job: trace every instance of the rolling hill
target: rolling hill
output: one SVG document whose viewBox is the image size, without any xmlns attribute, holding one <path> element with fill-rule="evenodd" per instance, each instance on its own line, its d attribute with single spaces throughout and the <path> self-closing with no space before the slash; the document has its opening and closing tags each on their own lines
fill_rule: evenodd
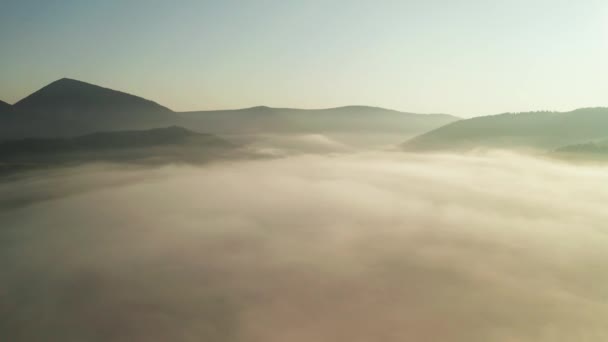
<svg viewBox="0 0 608 342">
<path fill-rule="evenodd" d="M 546 151 L 565 145 L 577 144 L 608 137 L 608 108 L 587 108 L 566 112 L 534 112 L 515 114 L 504 114 L 473 118 L 452 123 L 416 137 L 403 144 L 404 149 L 412 151 L 453 150 L 468 150 L 480 148 L 509 148 Z"/>
</svg>

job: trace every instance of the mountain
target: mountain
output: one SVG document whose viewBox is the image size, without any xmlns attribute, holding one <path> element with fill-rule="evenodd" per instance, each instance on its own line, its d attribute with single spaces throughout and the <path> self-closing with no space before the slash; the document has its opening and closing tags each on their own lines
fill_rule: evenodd
<svg viewBox="0 0 608 342">
<path fill-rule="evenodd" d="M 548 150 L 557 148 L 564 145 L 576 144 L 608 137 L 608 108 L 586 108 L 568 112 L 534 112 L 515 114 L 510 113 L 491 116 L 479 117 L 455 122 L 418 136 L 404 143 L 403 147 L 407 150 L 421 151 L 428 150 L 468 150 L 478 148 L 518 148 L 536 150 Z"/>
<path fill-rule="evenodd" d="M 71 136 L 103 130 L 134 129 L 142 129 L 169 125 L 173 123 L 175 116 L 171 110 L 156 103 L 136 96 L 75 80 L 65 78 L 54 82 L 35 92 L 13 105 L 17 117 L 11 122 L 7 123 L 0 132 L 0 136 L 4 138 L 32 136 L 42 137 Z"/>
<path fill-rule="evenodd" d="M 308 110 L 304 109 L 276 108 L 261 106 L 246 109 L 190 112 L 178 113 L 180 125 L 208 131 L 212 128 L 213 133 L 231 135 L 290 134 L 321 134 L 341 140 L 359 141 L 372 137 L 379 137 L 379 142 L 395 144 L 405 137 L 420 134 L 460 119 L 453 116 L 441 114 L 415 114 L 374 107 L 360 106 L 353 106 L 325 109 Z"/>
<path fill-rule="evenodd" d="M 133 95 L 72 79 L 64 78 L 51 83 L 21 100 L 14 105 L 16 109 L 32 112 L 61 112 L 65 113 L 76 112 L 81 110 L 88 114 L 90 112 L 106 112 L 131 110 L 147 112 L 151 114 L 158 113 L 168 113 L 172 111 L 156 103 Z"/>
<path fill-rule="evenodd" d="M 220 134 L 244 136 L 310 134 L 320 134 L 341 138 L 348 137 L 353 140 L 364 140 L 370 137 L 394 144 L 405 137 L 412 136 L 431 130 L 459 119 L 443 114 L 424 115 L 401 112 L 374 107 L 354 106 L 329 109 L 311 110 L 259 107 L 234 110 L 207 111 L 176 113 L 154 102 L 122 92 L 67 78 L 63 78 L 46 86 L 7 108 L 12 108 L 15 115 L 0 117 L 0 141 L 28 137 L 71 137 L 100 131 L 139 130 L 176 125 L 195 130 Z"/>
<path fill-rule="evenodd" d="M 164 128 L 159 128 L 148 130 L 100 132 L 70 138 L 31 138 L 5 141 L 0 143 L 0 171 L 4 171 L 25 166 L 50 166 L 91 161 L 110 161 L 133 162 L 149 161 L 164 162 L 197 162 L 224 155 L 231 151 L 237 149 L 235 145 L 214 135 L 199 133 L 175 126 Z"/>
</svg>

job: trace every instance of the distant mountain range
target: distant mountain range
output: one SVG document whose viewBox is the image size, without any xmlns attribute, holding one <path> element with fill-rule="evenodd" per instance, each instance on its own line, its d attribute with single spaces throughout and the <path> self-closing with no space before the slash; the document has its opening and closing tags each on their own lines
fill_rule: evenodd
<svg viewBox="0 0 608 342">
<path fill-rule="evenodd" d="M 236 110 L 209 111 L 177 113 L 156 103 L 136 96 L 71 79 L 64 78 L 46 86 L 11 106 L 7 104 L 0 106 L 0 110 L 13 114 L 0 116 L 0 139 L 9 139 L 29 137 L 67 137 L 102 131 L 137 129 L 146 129 L 176 125 L 200 131 L 221 134 L 276 134 L 299 133 L 346 133 L 353 132 L 380 133 L 391 132 L 405 136 L 414 136 L 459 119 L 449 115 L 426 115 L 406 113 L 371 107 L 347 107 L 319 110 L 284 109 L 264 107 L 258 107 Z"/>
<path fill-rule="evenodd" d="M 534 112 L 515 114 L 504 114 L 480 117 L 454 122 L 418 136 L 404 143 L 403 147 L 407 150 L 414 151 L 458 151 L 482 148 L 511 148 L 545 151 L 555 149 L 565 145 L 578 144 L 608 137 L 608 108 L 589 108 L 566 112 Z"/>
<path fill-rule="evenodd" d="M 308 110 L 304 109 L 274 108 L 261 106 L 252 108 L 233 110 L 203 111 L 179 113 L 181 120 L 197 127 L 213 127 L 214 131 L 218 133 L 236 134 L 243 133 L 330 133 L 334 132 L 367 133 L 379 132 L 405 135 L 418 134 L 460 119 L 451 115 L 439 114 L 416 114 L 396 111 L 376 107 L 360 106 L 351 106 L 328 109 Z"/>
<path fill-rule="evenodd" d="M 521 149 L 547 152 L 558 150 L 566 145 L 569 152 L 585 150 L 604 150 L 593 144 L 608 137 L 608 108 L 589 108 L 566 112 L 534 112 L 514 114 L 510 113 L 462 120 L 454 116 L 442 114 L 414 114 L 374 107 L 354 106 L 314 110 L 261 107 L 231 110 L 175 112 L 157 103 L 136 96 L 75 80 L 64 78 L 50 84 L 12 105 L 0 101 L 0 141 L 28 138 L 79 138 L 49 141 L 33 140 L 14 142 L 0 150 L 0 157 L 12 151 L 23 151 L 28 148 L 65 149 L 78 145 L 84 146 L 101 137 L 131 146 L 144 143 L 147 138 L 161 132 L 133 133 L 161 127 L 178 126 L 185 128 L 170 128 L 168 132 L 177 136 L 191 130 L 219 135 L 234 141 L 246 141 L 265 138 L 274 141 L 283 136 L 321 135 L 344 144 L 347 138 L 375 146 L 398 143 L 411 138 L 401 145 L 407 151 L 464 151 L 474 149 Z M 99 131 L 113 132 L 131 131 L 113 135 L 106 133 L 86 136 Z M 382 136 L 372 142 L 365 140 L 373 136 Z"/>
</svg>

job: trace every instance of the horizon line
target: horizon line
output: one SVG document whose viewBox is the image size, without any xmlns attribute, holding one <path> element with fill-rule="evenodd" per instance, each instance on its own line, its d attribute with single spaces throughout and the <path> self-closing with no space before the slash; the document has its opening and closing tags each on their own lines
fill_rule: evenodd
<svg viewBox="0 0 608 342">
<path fill-rule="evenodd" d="M 308 111 L 315 111 L 332 110 L 350 108 L 364 108 L 377 109 L 396 112 L 405 114 L 424 115 L 438 115 L 451 116 L 460 119 L 469 119 L 481 117 L 510 114 L 537 113 L 541 112 L 566 113 L 589 109 L 608 109 L 608 106 L 589 106 L 579 107 L 569 110 L 561 110 L 541 109 L 513 112 L 515 111 L 500 112 L 496 112 L 488 114 L 470 115 L 463 116 L 448 113 L 428 112 L 417 112 L 400 110 L 378 105 L 356 104 L 350 104 L 326 107 L 298 107 L 278 106 L 258 105 L 239 107 L 232 107 L 209 109 L 202 109 L 177 111 L 167 106 L 150 99 L 124 91 L 69 77 L 62 77 L 45 85 L 30 93 L 13 103 L 7 102 L 0 99 L 0 102 L 4 102 L 12 107 L 32 95 L 40 91 L 53 84 L 63 81 L 67 81 L 81 83 L 91 86 L 117 92 L 149 101 L 166 108 L 172 112 L 177 113 L 212 112 L 229 111 L 238 111 L 256 109 L 297 110 Z"/>
</svg>

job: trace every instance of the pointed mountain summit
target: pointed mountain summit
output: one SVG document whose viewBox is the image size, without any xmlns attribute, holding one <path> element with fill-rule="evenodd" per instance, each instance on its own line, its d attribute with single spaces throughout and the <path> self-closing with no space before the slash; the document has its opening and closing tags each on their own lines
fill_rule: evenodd
<svg viewBox="0 0 608 342">
<path fill-rule="evenodd" d="M 73 79 L 64 78 L 51 83 L 16 103 L 13 107 L 18 117 L 11 128 L 7 128 L 8 132 L 2 132 L 6 138 L 22 136 L 39 137 L 74 136 L 100 131 L 144 129 L 172 125 L 175 119 L 174 113 L 169 109 L 149 100 L 122 92 L 102 87 Z"/>
<path fill-rule="evenodd" d="M 89 110 L 94 109 L 95 111 L 106 110 L 119 110 L 123 111 L 127 109 L 141 111 L 146 111 L 152 113 L 169 113 L 172 111 L 156 103 L 139 97 L 122 92 L 102 87 L 73 79 L 64 78 L 51 83 L 16 103 L 15 108 L 22 111 L 60 111 Z"/>
</svg>

